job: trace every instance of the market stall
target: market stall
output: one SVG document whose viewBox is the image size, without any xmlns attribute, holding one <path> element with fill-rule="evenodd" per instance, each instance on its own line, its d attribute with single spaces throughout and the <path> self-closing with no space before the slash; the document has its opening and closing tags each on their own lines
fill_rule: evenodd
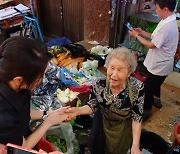
<svg viewBox="0 0 180 154">
<path fill-rule="evenodd" d="M 65 38 L 61 38 L 61 42 L 60 44 L 56 42 L 57 39 L 47 43 L 48 50 L 53 56 L 51 63 L 49 65 L 48 70 L 43 80 L 42 84 L 33 91 L 31 99 L 31 108 L 41 110 L 43 111 L 54 110 L 68 105 L 76 107 L 80 106 L 86 103 L 88 97 L 92 86 L 97 78 L 104 78 L 106 74 L 106 68 L 104 67 L 104 63 L 107 55 L 111 52 L 112 48 L 106 45 L 102 45 L 95 41 L 82 41 L 75 43 Z M 70 153 L 79 153 L 80 150 L 84 150 L 85 146 L 87 146 L 88 138 L 92 122 L 92 118 L 90 116 L 86 117 L 78 117 L 74 120 L 69 123 L 64 123 L 60 125 L 49 130 L 46 135 L 45 138 L 53 144 L 57 150 Z M 131 23 L 133 27 L 142 27 L 149 32 L 153 32 L 157 25 L 159 19 L 154 13 L 154 7 L 152 1 L 145 2 L 143 0 L 139 8 L 140 12 L 135 15 L 131 16 L 127 21 Z M 141 65 L 145 57 L 148 49 L 137 41 L 137 39 L 130 37 L 127 32 L 127 29 L 125 29 L 124 38 L 122 42 L 117 42 L 118 46 L 125 46 L 132 50 L 138 61 Z M 32 121 L 31 125 L 34 130 L 41 123 L 40 121 L 36 122 Z M 132 74 L 139 79 L 145 80 L 145 78 L 138 78 L 141 77 L 138 71 L 137 74 Z M 164 142 L 165 147 L 167 148 L 166 141 L 159 139 Z M 125 24 L 123 20 L 123 25 L 125 28 Z"/>
<path fill-rule="evenodd" d="M 51 63 L 49 64 L 49 68 L 41 85 L 34 90 L 32 94 L 31 100 L 33 109 L 43 110 L 51 110 L 57 109 L 60 107 L 69 105 L 78 107 L 85 104 L 92 86 L 97 78 L 104 78 L 105 69 L 104 67 L 105 57 L 112 49 L 106 46 L 98 45 L 94 45 L 88 42 L 82 41 L 74 44 L 58 45 L 49 45 L 48 50 L 53 56 Z M 79 117 L 72 121 L 68 124 L 61 125 L 51 132 L 51 130 L 48 131 L 46 139 L 53 143 L 57 147 L 64 152 L 70 147 L 65 150 L 63 144 L 69 142 L 70 138 L 61 139 L 57 136 L 63 136 L 55 131 L 59 129 L 64 132 L 67 128 L 73 135 L 73 131 L 70 127 L 70 124 L 75 127 L 74 131 L 77 134 L 78 141 L 81 145 L 81 148 L 85 146 L 88 141 L 82 141 L 82 137 L 88 139 L 89 130 L 86 128 L 90 128 L 92 120 L 88 115 L 85 119 L 84 117 Z M 33 123 L 33 127 L 36 127 L 36 124 Z M 54 142 L 60 143 L 58 144 Z"/>
</svg>

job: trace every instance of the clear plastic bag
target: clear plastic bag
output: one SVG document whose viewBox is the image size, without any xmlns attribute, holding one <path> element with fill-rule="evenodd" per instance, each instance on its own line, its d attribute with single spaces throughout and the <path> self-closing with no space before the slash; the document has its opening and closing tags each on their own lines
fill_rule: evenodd
<svg viewBox="0 0 180 154">
<path fill-rule="evenodd" d="M 61 123 L 60 125 L 52 127 L 47 131 L 46 136 L 53 135 L 53 134 L 57 135 L 61 138 L 65 139 L 67 148 L 67 152 L 63 153 L 66 154 L 78 154 L 80 149 L 79 150 L 79 145 L 77 141 L 74 132 L 73 134 L 73 130 L 72 127 L 70 123 Z M 56 147 L 60 152 L 61 150 Z"/>
</svg>

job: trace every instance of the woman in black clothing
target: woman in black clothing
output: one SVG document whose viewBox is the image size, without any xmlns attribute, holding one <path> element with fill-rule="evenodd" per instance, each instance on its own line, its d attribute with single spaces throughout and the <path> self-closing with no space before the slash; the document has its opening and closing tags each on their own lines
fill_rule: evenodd
<svg viewBox="0 0 180 154">
<path fill-rule="evenodd" d="M 11 143 L 21 145 L 26 148 L 33 148 L 41 138 L 48 129 L 52 126 L 60 123 L 68 117 L 64 113 L 64 108 L 56 110 L 47 116 L 47 117 L 41 125 L 36 131 L 32 133 L 30 129 L 29 124 L 30 119 L 40 119 L 43 115 L 43 111 L 30 111 L 30 91 L 40 84 L 47 69 L 48 63 L 51 58 L 50 54 L 47 52 L 47 48 L 34 40 L 29 39 L 24 37 L 11 37 L 2 43 L 0 47 L 0 143 L 4 144 Z"/>
</svg>

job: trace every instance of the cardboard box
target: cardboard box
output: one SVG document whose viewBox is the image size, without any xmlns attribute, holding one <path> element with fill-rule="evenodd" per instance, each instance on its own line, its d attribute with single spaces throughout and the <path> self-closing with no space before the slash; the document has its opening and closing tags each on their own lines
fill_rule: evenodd
<svg viewBox="0 0 180 154">
<path fill-rule="evenodd" d="M 171 98 L 173 98 L 173 100 L 180 101 L 180 81 L 179 83 L 180 79 L 180 73 L 176 72 L 172 72 L 169 76 L 168 74 L 168 77 L 167 77 L 162 85 L 162 87 L 164 87 L 169 91 L 168 96 Z"/>
</svg>

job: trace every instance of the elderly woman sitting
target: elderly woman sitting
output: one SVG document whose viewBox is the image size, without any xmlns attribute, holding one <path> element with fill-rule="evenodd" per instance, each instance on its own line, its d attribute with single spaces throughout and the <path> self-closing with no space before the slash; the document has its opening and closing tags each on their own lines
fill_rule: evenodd
<svg viewBox="0 0 180 154">
<path fill-rule="evenodd" d="M 93 124 L 92 133 L 92 146 L 91 152 L 94 153 L 122 154 L 126 154 L 129 149 L 131 150 L 131 154 L 137 154 L 141 153 L 139 149 L 139 143 L 141 131 L 141 126 L 143 109 L 144 97 L 144 87 L 143 83 L 135 78 L 129 76 L 135 69 L 137 65 L 137 62 L 134 56 L 127 48 L 122 47 L 114 49 L 107 57 L 105 64 L 107 68 L 107 79 L 98 79 L 96 83 L 93 87 L 87 105 L 80 107 L 67 109 L 66 113 L 69 113 L 68 121 L 72 119 L 76 116 L 95 113 Z"/>
</svg>

